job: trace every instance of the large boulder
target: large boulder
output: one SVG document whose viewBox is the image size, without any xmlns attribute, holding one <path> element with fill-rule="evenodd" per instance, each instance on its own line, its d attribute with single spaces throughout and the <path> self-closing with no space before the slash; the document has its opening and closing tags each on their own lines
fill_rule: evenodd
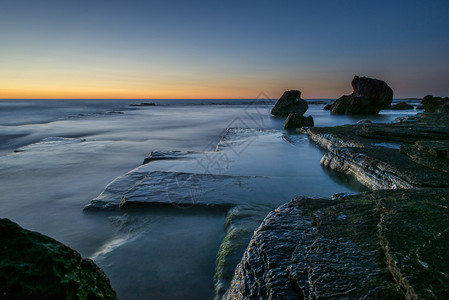
<svg viewBox="0 0 449 300">
<path fill-rule="evenodd" d="M 283 128 L 284 129 L 292 129 L 301 128 L 305 126 L 310 127 L 314 126 L 314 124 L 313 117 L 311 116 L 304 117 L 303 115 L 296 113 L 290 113 L 284 123 Z"/>
<path fill-rule="evenodd" d="M 385 82 L 381 80 L 355 76 L 352 82 L 353 92 L 351 95 L 342 96 L 333 103 L 331 109 L 331 113 L 336 114 L 377 114 L 382 109 L 390 108 L 393 97 L 393 91 Z"/>
<path fill-rule="evenodd" d="M 272 109 L 271 114 L 278 117 L 285 117 L 292 113 L 297 113 L 302 115 L 306 112 L 308 108 L 308 104 L 305 100 L 301 99 L 301 92 L 298 90 L 291 90 L 289 91 L 285 91 L 284 93 Z"/>
<path fill-rule="evenodd" d="M 440 97 L 434 97 L 430 95 L 426 95 L 422 100 L 423 107 L 426 112 L 436 112 L 445 113 L 449 112 L 449 98 L 447 97 L 444 98 Z"/>
<path fill-rule="evenodd" d="M 0 219 L 0 297 L 7 299 L 117 299 L 115 292 L 111 287 L 109 280 L 101 269 L 95 265 L 91 259 L 83 259 L 79 253 L 53 239 L 38 233 L 26 230 L 7 219 Z"/>
</svg>

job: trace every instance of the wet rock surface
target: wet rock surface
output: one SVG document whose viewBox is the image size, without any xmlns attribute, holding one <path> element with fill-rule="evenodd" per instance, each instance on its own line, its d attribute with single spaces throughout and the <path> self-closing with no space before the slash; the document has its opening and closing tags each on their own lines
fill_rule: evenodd
<svg viewBox="0 0 449 300">
<path fill-rule="evenodd" d="M 449 160 L 447 155 L 449 136 L 449 116 L 445 114 L 424 114 L 411 119 L 405 119 L 397 123 L 385 124 L 362 124 L 333 127 L 311 128 L 303 129 L 318 145 L 330 151 L 320 160 L 323 165 L 337 171 L 351 175 L 363 184 L 372 189 L 406 188 L 417 187 L 449 187 Z"/>
<path fill-rule="evenodd" d="M 91 259 L 83 259 L 79 253 L 60 243 L 55 240 L 41 234 L 23 229 L 8 219 L 0 219 L 0 298 L 5 299 L 117 299 L 108 279 L 101 269 L 94 264 Z"/>
<path fill-rule="evenodd" d="M 412 109 L 414 108 L 413 105 L 411 105 L 405 102 L 400 102 L 391 106 L 391 109 L 396 110 L 403 110 Z"/>
<path fill-rule="evenodd" d="M 229 210 L 227 214 L 225 223 L 226 235 L 221 244 L 217 255 L 216 266 L 216 272 L 214 277 L 215 295 L 215 299 L 221 299 L 229 287 L 234 274 L 235 269 L 240 261 L 253 234 L 265 217 L 272 209 L 271 207 L 267 206 L 254 205 L 250 206 L 240 205 Z"/>
<path fill-rule="evenodd" d="M 302 116 L 306 112 L 308 108 L 308 104 L 305 100 L 301 99 L 301 92 L 298 90 L 289 90 L 291 91 L 286 91 L 276 103 L 274 107 L 272 108 L 271 113 L 273 116 L 280 117 L 285 117 L 292 113 L 296 113 Z"/>
<path fill-rule="evenodd" d="M 449 236 L 449 189 L 411 189 L 399 190 L 376 191 L 355 195 L 335 195 L 333 199 L 294 198 L 290 203 L 283 205 L 269 214 L 254 234 L 244 255 L 235 272 L 230 288 L 225 296 L 226 299 L 298 299 L 335 298 L 358 299 L 362 298 L 405 299 L 440 299 L 445 297 L 449 291 L 449 254 L 447 240 Z"/>
<path fill-rule="evenodd" d="M 285 121 L 283 125 L 283 129 L 292 129 L 301 128 L 306 126 L 309 127 L 314 126 L 314 124 L 313 117 L 311 116 L 304 117 L 303 115 L 296 113 L 290 113 Z"/>
<path fill-rule="evenodd" d="M 440 97 L 434 97 L 431 95 L 427 95 L 422 99 L 422 103 L 423 107 L 426 112 L 435 112 L 448 113 L 449 111 L 449 98 L 447 97 L 444 98 Z"/>
<path fill-rule="evenodd" d="M 330 110 L 332 114 L 377 114 L 382 109 L 390 108 L 393 97 L 393 90 L 385 82 L 381 80 L 355 76 L 352 82 L 353 92 L 352 94 L 343 96 L 338 99 L 331 105 Z"/>
</svg>

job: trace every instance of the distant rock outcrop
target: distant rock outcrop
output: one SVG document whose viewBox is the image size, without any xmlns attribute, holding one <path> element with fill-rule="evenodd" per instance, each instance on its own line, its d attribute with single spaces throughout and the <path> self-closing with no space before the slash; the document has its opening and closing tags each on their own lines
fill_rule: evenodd
<svg viewBox="0 0 449 300">
<path fill-rule="evenodd" d="M 346 95 L 341 97 L 334 102 L 331 107 L 331 113 L 336 114 L 377 114 L 382 109 L 390 108 L 393 97 L 393 91 L 384 81 L 365 77 L 361 77 L 355 76 L 352 82 L 353 92 L 351 95 Z"/>
<path fill-rule="evenodd" d="M 297 113 L 302 115 L 306 112 L 308 108 L 308 104 L 305 100 L 301 99 L 301 92 L 298 90 L 292 90 L 284 92 L 284 93 L 272 109 L 271 112 L 272 115 L 278 117 L 285 117 L 292 113 Z"/>
<path fill-rule="evenodd" d="M 128 105 L 133 107 L 134 106 L 155 106 L 156 104 L 152 102 L 141 102 L 143 103 L 138 103 L 130 104 Z"/>
<path fill-rule="evenodd" d="M 283 129 L 292 129 L 301 128 L 305 126 L 310 127 L 314 126 L 314 124 L 313 117 L 311 116 L 304 117 L 303 115 L 296 113 L 292 113 L 290 114 L 289 114 L 283 125 Z"/>
<path fill-rule="evenodd" d="M 0 219 L 0 298 L 9 299 L 117 299 L 115 292 L 110 285 L 109 280 L 101 269 L 95 265 L 91 259 L 83 259 L 79 253 L 49 237 L 22 228 L 8 219 Z"/>
<path fill-rule="evenodd" d="M 400 102 L 396 104 L 391 106 L 391 109 L 396 110 L 403 110 L 412 109 L 414 108 L 413 105 L 411 105 L 405 102 Z"/>
<path fill-rule="evenodd" d="M 444 98 L 440 97 L 434 97 L 430 95 L 426 95 L 422 100 L 422 103 L 423 107 L 426 112 L 436 112 L 445 113 L 449 112 L 449 98 L 447 97 Z"/>
</svg>

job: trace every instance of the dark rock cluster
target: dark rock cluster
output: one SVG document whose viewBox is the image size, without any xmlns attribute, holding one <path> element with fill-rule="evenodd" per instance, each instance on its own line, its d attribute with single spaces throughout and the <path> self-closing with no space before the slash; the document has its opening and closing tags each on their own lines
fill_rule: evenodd
<svg viewBox="0 0 449 300">
<path fill-rule="evenodd" d="M 333 114 L 377 114 L 382 109 L 386 109 L 390 108 L 393 97 L 393 91 L 385 82 L 381 80 L 355 76 L 352 82 L 353 92 L 351 95 L 346 95 L 339 98 L 329 107 L 328 107 Z"/>
<path fill-rule="evenodd" d="M 272 115 L 278 117 L 287 117 L 286 121 L 284 122 L 283 129 L 293 129 L 300 128 L 304 126 L 313 126 L 313 120 L 312 116 L 303 117 L 304 113 L 308 110 L 308 103 L 301 98 L 301 92 L 298 90 L 291 90 L 285 92 L 272 109 L 271 112 Z"/>
<path fill-rule="evenodd" d="M 83 259 L 79 253 L 53 239 L 38 233 L 26 230 L 7 219 L 0 219 L 0 298 L 5 299 L 117 299 L 115 292 L 110 285 L 109 280 L 101 269 L 95 265 L 91 259 Z"/>
<path fill-rule="evenodd" d="M 448 113 L 449 111 L 449 98 L 447 97 L 444 98 L 440 97 L 434 97 L 430 95 L 426 95 L 422 100 L 422 104 L 425 111 L 428 112 Z"/>
</svg>

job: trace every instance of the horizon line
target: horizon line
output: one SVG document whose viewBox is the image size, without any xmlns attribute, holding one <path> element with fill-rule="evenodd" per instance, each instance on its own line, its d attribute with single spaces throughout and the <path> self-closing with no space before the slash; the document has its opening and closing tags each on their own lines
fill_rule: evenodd
<svg viewBox="0 0 449 300">
<path fill-rule="evenodd" d="M 81 98 L 0 98 L 0 100 L 140 100 L 144 101 L 159 100 L 262 100 L 266 99 L 271 100 L 278 100 L 280 98 L 86 98 Z M 337 99 L 341 97 L 323 98 L 319 97 L 309 98 L 301 98 L 307 100 L 322 100 Z M 393 99 L 400 99 L 407 100 L 405 99 L 414 100 L 420 100 L 424 97 L 393 97 Z"/>
</svg>

